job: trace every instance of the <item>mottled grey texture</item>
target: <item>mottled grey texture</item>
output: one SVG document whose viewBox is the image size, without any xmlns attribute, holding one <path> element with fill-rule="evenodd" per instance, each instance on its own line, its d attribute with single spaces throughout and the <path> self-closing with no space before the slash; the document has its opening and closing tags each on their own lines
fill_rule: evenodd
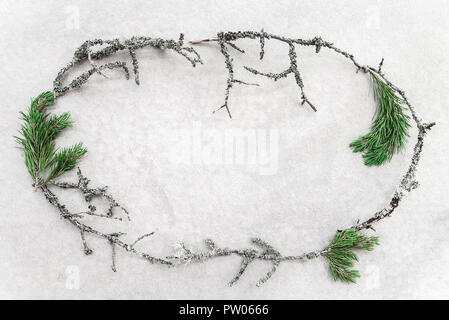
<svg viewBox="0 0 449 320">
<path fill-rule="evenodd" d="M 8 80 L 8 94 L 3 96 L 3 105 L 8 111 L 2 121 L 2 145 L 11 151 L 4 153 L 1 194 L 3 218 L 2 225 L 2 296 L 6 297 L 255 298 L 447 297 L 448 238 L 448 206 L 444 200 L 447 194 L 447 127 L 448 80 L 444 73 L 447 68 L 446 6 L 442 1 L 436 13 L 431 1 L 407 8 L 407 2 L 357 3 L 276 3 L 222 4 L 206 2 L 198 5 L 132 2 L 120 8 L 112 4 L 102 11 L 98 5 L 87 2 L 76 5 L 80 13 L 80 29 L 68 29 L 66 20 L 72 5 L 60 1 L 35 7 L 19 2 L 2 2 L 2 36 L 6 45 L 1 57 L 8 61 L 1 76 Z M 429 135 L 418 174 L 421 185 L 398 209 L 398 214 L 377 228 L 382 244 L 371 253 L 362 255 L 358 267 L 362 275 L 357 286 L 332 283 L 325 264 L 318 260 L 302 265 L 285 265 L 260 289 L 253 285 L 266 270 L 267 264 L 252 265 L 246 280 L 229 289 L 225 284 L 238 265 L 239 260 L 190 266 L 171 272 L 126 256 L 120 258 L 117 274 L 109 271 L 110 254 L 84 257 L 72 229 L 55 219 L 54 211 L 29 186 L 29 178 L 11 137 L 18 127 L 17 112 L 28 105 L 28 97 L 50 88 L 54 74 L 80 42 L 87 38 L 143 35 L 173 37 L 183 30 L 188 40 L 212 36 L 215 30 L 261 29 L 293 36 L 319 34 L 352 51 L 362 61 L 378 62 L 385 56 L 383 71 L 407 92 L 410 100 L 424 120 L 437 120 L 438 124 Z M 304 80 L 319 112 L 315 113 L 298 110 L 294 87 L 283 83 L 242 90 L 233 94 L 234 120 L 230 121 L 221 114 L 210 115 L 214 105 L 219 104 L 225 78 L 222 59 L 217 57 L 217 48 L 203 47 L 205 67 L 190 69 L 179 59 L 163 56 L 153 50 L 141 54 L 150 59 L 140 59 L 141 88 L 124 83 L 119 74 L 105 72 L 111 78 L 94 80 L 79 93 L 67 95 L 55 110 L 72 112 L 77 123 L 60 140 L 83 139 L 90 151 L 83 163 L 84 172 L 94 180 L 109 185 L 136 218 L 135 235 L 158 228 L 147 247 L 165 252 L 165 245 L 179 240 L 198 245 L 206 235 L 221 243 L 242 244 L 250 237 L 260 237 L 274 246 L 293 253 L 317 245 L 326 246 L 336 228 L 368 216 L 387 202 L 412 156 L 413 142 L 386 167 L 366 169 L 358 155 L 351 153 L 346 144 L 368 127 L 374 108 L 363 76 L 356 77 L 346 63 L 336 63 L 334 56 L 300 51 L 304 61 Z M 276 128 L 279 132 L 279 166 L 275 174 L 262 176 L 241 166 L 182 164 L 171 161 L 182 143 L 182 128 L 191 128 L 192 122 L 221 131 L 231 128 Z M 263 65 L 285 65 L 285 51 L 266 42 Z M 66 271 L 69 265 L 77 265 L 80 277 L 79 289 L 68 288 Z M 245 50 L 253 55 L 246 61 L 254 61 L 261 48 L 257 46 Z"/>
</svg>

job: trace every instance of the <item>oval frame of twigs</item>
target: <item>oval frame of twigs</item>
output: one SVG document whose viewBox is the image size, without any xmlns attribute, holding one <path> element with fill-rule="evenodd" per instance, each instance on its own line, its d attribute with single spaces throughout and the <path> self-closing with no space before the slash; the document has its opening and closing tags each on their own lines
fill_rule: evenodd
<svg viewBox="0 0 449 320">
<path fill-rule="evenodd" d="M 372 225 L 391 215 L 405 196 L 418 186 L 415 176 L 423 145 L 425 135 L 435 123 L 424 123 L 418 116 L 402 90 L 391 82 L 382 71 L 383 59 L 377 68 L 358 63 L 352 54 L 346 52 L 319 37 L 308 39 L 289 38 L 261 31 L 219 32 L 216 37 L 197 41 L 190 41 L 191 45 L 209 42 L 218 43 L 228 74 L 225 90 L 224 104 L 217 110 L 225 109 L 232 118 L 228 102 L 231 90 L 235 84 L 253 85 L 234 78 L 234 66 L 228 48 L 244 53 L 235 43 L 238 39 L 257 39 L 260 43 L 260 60 L 264 57 L 266 40 L 276 40 L 288 45 L 289 68 L 279 73 L 264 73 L 249 67 L 244 67 L 248 72 L 276 80 L 292 75 L 299 89 L 301 103 L 306 104 L 315 112 L 316 108 L 305 94 L 304 86 L 297 60 L 296 45 L 314 47 L 317 54 L 323 48 L 331 50 L 352 62 L 357 71 L 380 78 L 405 104 L 410 112 L 418 130 L 417 139 L 410 164 L 388 204 L 369 218 L 338 231 L 332 241 L 326 248 L 298 255 L 285 255 L 260 238 L 251 239 L 256 248 L 236 249 L 218 247 L 211 239 L 205 240 L 206 250 L 194 252 L 182 243 L 178 244 L 177 251 L 174 255 L 161 258 L 156 257 L 137 248 L 137 244 L 144 239 L 151 236 L 153 232 L 141 236 L 132 242 L 122 240 L 123 233 L 104 233 L 84 223 L 81 219 L 87 215 L 121 220 L 123 216 L 116 216 L 113 208 L 121 208 L 124 217 L 129 218 L 128 212 L 107 191 L 106 187 L 91 188 L 88 180 L 78 167 L 78 182 L 62 182 L 55 179 L 46 179 L 43 175 L 48 166 L 54 168 L 59 165 L 59 170 L 51 171 L 57 176 L 75 167 L 75 162 L 86 152 L 80 144 L 64 150 L 67 154 L 46 163 L 34 171 L 29 166 L 35 169 L 33 162 L 27 164 L 29 170 L 34 179 L 34 187 L 42 191 L 45 197 L 59 212 L 61 217 L 72 224 L 80 233 L 85 255 L 89 255 L 93 252 L 87 243 L 85 235 L 90 234 L 105 239 L 112 247 L 112 270 L 116 272 L 115 251 L 118 247 L 143 258 L 151 263 L 170 266 L 192 262 L 200 262 L 217 257 L 236 255 L 241 257 L 241 267 L 230 282 L 230 286 L 238 281 L 250 263 L 256 260 L 262 260 L 271 263 L 271 268 L 259 281 L 257 285 L 262 284 L 270 278 L 282 262 L 310 260 L 322 256 L 328 259 L 331 273 L 335 280 L 354 282 L 359 275 L 357 271 L 350 269 L 357 258 L 353 249 L 362 249 L 371 250 L 377 242 L 377 237 L 368 237 L 359 232 L 365 229 L 374 229 Z M 76 50 L 72 59 L 56 76 L 52 92 L 46 92 L 37 97 L 32 103 L 30 110 L 40 120 L 36 120 L 29 114 L 22 114 L 26 124 L 22 127 L 23 138 L 15 137 L 27 152 L 27 134 L 36 130 L 36 121 L 55 121 L 54 126 L 49 126 L 50 147 L 54 148 L 54 140 L 58 132 L 71 124 L 68 114 L 61 115 L 61 121 L 55 116 L 49 118 L 45 108 L 71 90 L 79 88 L 85 84 L 92 75 L 97 74 L 106 77 L 103 70 L 119 68 L 123 70 L 127 79 L 131 76 L 125 61 L 119 61 L 98 65 L 96 62 L 119 51 L 128 51 L 132 62 L 135 82 L 139 85 L 139 66 L 136 55 L 136 50 L 147 47 L 151 47 L 175 52 L 191 63 L 193 67 L 203 63 L 199 54 L 192 46 L 185 46 L 183 33 L 178 40 L 165 40 L 160 38 L 134 37 L 124 40 L 104 40 L 98 39 L 86 41 Z M 83 195 L 88 207 L 87 211 L 79 213 L 70 212 L 49 187 L 76 189 Z M 90 63 L 91 68 L 74 79 L 67 86 L 62 83 L 71 68 L 84 62 Z M 96 207 L 90 202 L 95 198 L 104 198 L 108 204 L 108 209 L 104 214 L 96 212 Z M 25 152 L 26 162 L 34 159 Z M 95 52 L 91 49 L 96 46 L 103 46 Z M 62 160 L 72 160 L 69 165 Z"/>
</svg>

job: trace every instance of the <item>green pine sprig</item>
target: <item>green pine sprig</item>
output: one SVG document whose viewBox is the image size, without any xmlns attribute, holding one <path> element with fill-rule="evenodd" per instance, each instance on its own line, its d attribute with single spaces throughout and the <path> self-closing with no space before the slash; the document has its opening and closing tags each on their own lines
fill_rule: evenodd
<svg viewBox="0 0 449 320">
<path fill-rule="evenodd" d="M 404 100 L 396 95 L 395 91 L 375 74 L 371 73 L 373 82 L 374 94 L 377 103 L 377 107 L 374 120 L 371 127 L 371 131 L 367 134 L 360 137 L 349 145 L 356 152 L 364 152 L 365 165 L 370 166 L 376 165 L 377 166 L 391 160 L 392 156 L 396 153 L 403 147 L 408 136 L 409 123 L 410 117 L 404 113 Z"/>
<path fill-rule="evenodd" d="M 354 261 L 359 261 L 354 251 L 355 249 L 359 249 L 371 251 L 374 247 L 374 245 L 378 245 L 378 237 L 368 237 L 358 232 L 353 228 L 342 231 L 338 231 L 330 244 L 323 251 L 322 255 L 326 257 L 329 263 L 331 273 L 335 281 L 339 280 L 343 282 L 354 283 L 356 282 L 356 278 L 360 277 L 358 270 L 350 270 L 354 265 Z"/>
<path fill-rule="evenodd" d="M 68 148 L 64 148 L 58 152 L 55 141 L 56 137 L 66 128 L 72 126 L 73 122 L 70 118 L 70 114 L 66 112 L 59 115 L 51 115 L 47 112 L 47 108 L 55 103 L 55 99 L 54 95 L 50 90 L 41 94 L 33 100 L 27 113 L 21 112 L 21 118 L 24 122 L 20 130 L 21 137 L 15 136 L 16 141 L 22 146 L 24 153 L 26 166 L 31 176 L 36 182 L 41 181 L 45 183 L 60 176 L 61 174 L 74 168 L 77 162 L 87 151 L 80 143 Z"/>
<path fill-rule="evenodd" d="M 78 161 L 87 151 L 83 146 L 82 143 L 78 143 L 70 147 L 63 148 L 62 150 L 55 154 L 55 164 L 53 168 L 47 178 L 46 182 L 56 178 L 64 173 L 73 169 Z"/>
</svg>

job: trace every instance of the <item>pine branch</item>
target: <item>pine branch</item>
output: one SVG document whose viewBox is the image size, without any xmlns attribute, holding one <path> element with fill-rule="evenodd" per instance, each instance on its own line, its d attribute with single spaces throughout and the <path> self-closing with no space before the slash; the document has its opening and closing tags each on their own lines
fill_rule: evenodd
<svg viewBox="0 0 449 320">
<path fill-rule="evenodd" d="M 52 92 L 48 91 L 41 94 L 32 101 L 28 113 L 21 113 L 24 123 L 20 129 L 21 137 L 14 137 L 18 143 L 22 146 L 25 158 L 25 163 L 30 174 L 35 182 L 36 187 L 40 183 L 45 183 L 74 168 L 78 160 L 88 151 L 79 143 L 69 148 L 64 148 L 58 152 L 56 146 L 55 140 L 60 133 L 66 128 L 72 126 L 72 122 L 70 118 L 70 114 L 66 112 L 60 115 L 49 115 L 47 108 L 54 104 L 55 98 Z"/>
<path fill-rule="evenodd" d="M 32 101 L 28 113 L 20 112 L 21 118 L 24 122 L 19 132 L 21 133 L 21 137 L 14 136 L 15 140 L 23 147 L 25 158 L 25 163 L 29 172 L 33 179 L 37 179 L 39 173 L 51 160 L 54 154 L 55 146 L 52 140 L 50 131 L 51 127 L 48 124 L 48 115 L 44 109 L 50 106 L 54 103 L 54 96 L 49 92 L 44 92 Z"/>
<path fill-rule="evenodd" d="M 378 245 L 378 237 L 368 237 L 358 232 L 353 228 L 342 231 L 338 231 L 330 244 L 325 248 L 321 254 L 327 258 L 329 263 L 331 273 L 335 281 L 340 280 L 343 282 L 349 282 L 356 283 L 355 279 L 360 276 L 358 270 L 350 270 L 354 265 L 354 261 L 358 260 L 356 255 L 354 249 L 366 250 L 370 251 L 374 249 L 374 245 Z"/>
<path fill-rule="evenodd" d="M 393 155 L 401 150 L 405 143 L 406 137 L 408 137 L 408 130 L 410 127 L 409 121 L 410 117 L 405 114 L 403 109 L 405 101 L 396 95 L 395 91 L 387 84 L 383 81 L 374 73 L 370 73 L 373 81 L 374 95 L 377 102 L 377 108 L 374 121 L 371 127 L 371 132 L 362 136 L 350 144 L 354 152 L 364 152 L 363 158 L 365 159 L 365 164 L 369 166 L 376 165 L 380 165 L 391 160 Z"/>
<path fill-rule="evenodd" d="M 81 142 L 67 148 L 64 148 L 55 155 L 55 165 L 45 181 L 46 183 L 49 181 L 58 177 L 64 173 L 73 169 L 76 165 L 78 161 L 87 151 L 83 146 Z"/>
<path fill-rule="evenodd" d="M 31 108 L 41 111 L 45 108 L 49 107 L 55 103 L 55 98 L 54 94 L 50 91 L 46 91 L 37 96 L 31 103 Z"/>
<path fill-rule="evenodd" d="M 47 131 L 51 134 L 52 139 L 56 138 L 59 133 L 66 128 L 72 126 L 73 122 L 70 118 L 70 114 L 67 112 L 65 112 L 58 116 L 56 115 L 52 115 L 50 119 L 48 124 L 50 128 L 48 129 L 51 129 Z"/>
</svg>

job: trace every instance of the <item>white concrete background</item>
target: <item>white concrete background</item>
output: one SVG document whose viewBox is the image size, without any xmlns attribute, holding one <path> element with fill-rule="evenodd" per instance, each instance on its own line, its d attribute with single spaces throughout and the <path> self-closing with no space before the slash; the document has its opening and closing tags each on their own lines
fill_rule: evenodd
<svg viewBox="0 0 449 320">
<path fill-rule="evenodd" d="M 1 116 L 0 199 L 0 298 L 134 298 L 157 299 L 194 298 L 200 299 L 319 298 L 449 298 L 449 270 L 448 132 L 449 5 L 447 1 L 166 1 L 1 1 L 0 6 Z M 356 268 L 363 274 L 355 286 L 332 282 L 325 259 L 282 265 L 272 279 L 259 289 L 254 284 L 271 266 L 260 262 L 251 265 L 239 283 L 230 289 L 227 284 L 239 267 L 239 258 L 222 258 L 207 263 L 171 269 L 153 265 L 119 251 L 117 274 L 110 270 L 110 247 L 98 238 L 88 238 L 95 255 L 84 257 L 78 232 L 60 218 L 39 192 L 34 192 L 21 155 L 12 138 L 20 124 L 17 113 L 27 108 L 31 97 L 50 88 L 58 70 L 70 60 L 75 49 L 86 39 L 141 35 L 175 38 L 183 31 L 187 40 L 208 37 L 222 30 L 259 30 L 263 27 L 268 32 L 308 39 L 318 35 L 353 53 L 361 63 L 375 65 L 385 57 L 384 72 L 405 91 L 422 119 L 439 123 L 427 137 L 418 176 L 421 186 L 407 197 L 391 218 L 376 226 L 381 245 L 369 254 L 361 253 Z M 249 75 L 241 67 L 248 64 L 270 72 L 280 70 L 287 65 L 286 47 L 267 41 L 265 61 L 258 61 L 258 43 L 242 42 L 248 53 L 235 55 L 237 77 L 262 84 L 261 88 L 239 87 L 232 91 L 231 106 L 234 118 L 231 122 L 223 111 L 214 115 L 210 112 L 222 103 L 226 75 L 223 59 L 215 44 L 198 47 L 206 64 L 194 69 L 181 57 L 151 49 L 139 51 L 141 82 L 139 87 L 115 71 L 109 71 L 109 80 L 94 76 L 87 86 L 60 99 L 54 112 L 70 111 L 77 125 L 64 133 L 57 143 L 65 145 L 82 140 L 90 150 L 80 165 L 94 185 L 110 185 L 110 191 L 130 210 L 134 221 L 123 225 L 91 220 L 99 229 L 127 231 L 130 238 L 154 230 L 157 235 L 140 245 L 156 255 L 172 254 L 171 245 L 181 239 L 194 248 L 203 248 L 202 240 L 210 236 L 221 246 L 250 247 L 249 239 L 258 235 L 288 255 L 325 247 L 337 229 L 368 217 L 387 203 L 409 162 L 416 135 L 415 129 L 404 151 L 389 164 L 375 169 L 364 166 L 360 154 L 353 154 L 347 144 L 368 130 L 375 106 L 369 91 L 369 81 L 346 60 L 324 50 L 317 56 L 312 48 L 298 48 L 299 61 L 308 95 L 320 110 L 316 113 L 298 104 L 298 93 L 292 77 L 275 83 Z M 207 151 L 224 152 L 220 141 L 234 130 L 274 135 L 268 170 L 260 158 L 254 166 L 208 162 Z M 198 142 L 204 153 L 195 160 L 186 161 L 190 140 Z M 74 210 L 81 209 L 81 198 L 71 194 L 62 196 Z"/>
</svg>

